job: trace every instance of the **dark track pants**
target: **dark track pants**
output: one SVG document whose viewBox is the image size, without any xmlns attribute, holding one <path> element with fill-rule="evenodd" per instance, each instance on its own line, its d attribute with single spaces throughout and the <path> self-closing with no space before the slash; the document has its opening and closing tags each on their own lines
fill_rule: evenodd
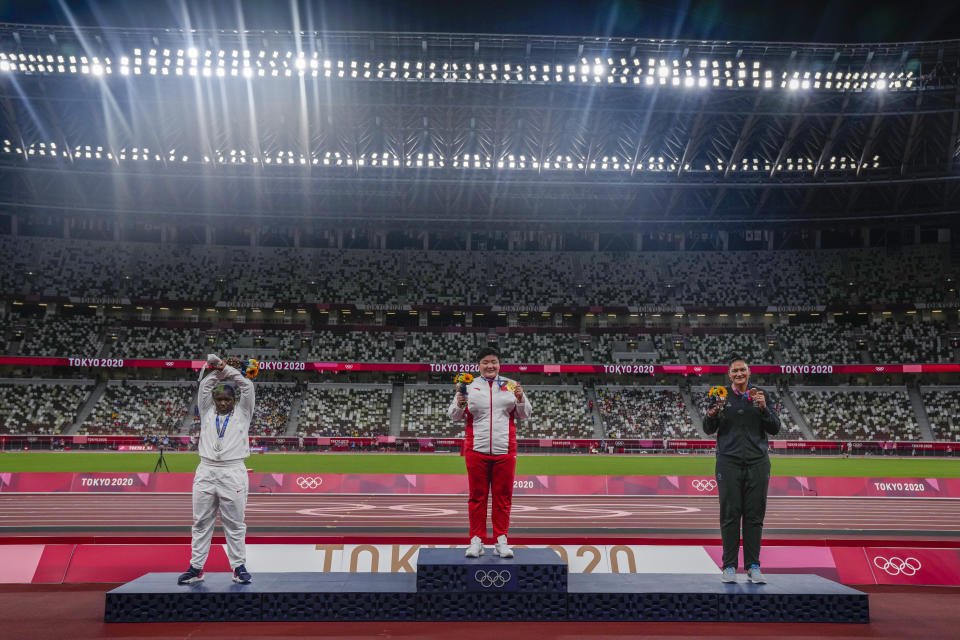
<svg viewBox="0 0 960 640">
<path fill-rule="evenodd" d="M 716 463 L 716 470 L 720 507 L 720 522 L 723 552 L 722 560 L 723 568 L 737 567 L 742 525 L 742 531 L 744 558 L 744 569 L 759 562 L 763 522 L 765 513 L 771 462 L 767 459 L 751 464 L 735 462 L 718 459 Z"/>
</svg>

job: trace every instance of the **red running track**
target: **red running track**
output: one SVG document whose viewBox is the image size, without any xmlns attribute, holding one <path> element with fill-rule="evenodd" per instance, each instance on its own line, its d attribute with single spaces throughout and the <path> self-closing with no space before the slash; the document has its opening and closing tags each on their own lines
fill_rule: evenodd
<svg viewBox="0 0 960 640">
<path fill-rule="evenodd" d="M 462 535 L 467 525 L 466 499 L 462 496 L 250 494 L 247 510 L 248 535 L 339 536 L 385 536 L 409 534 L 441 536 Z M 542 538 L 579 536 L 602 537 L 718 537 L 718 505 L 716 497 L 636 496 L 516 496 L 511 519 L 511 533 Z M 960 541 L 960 499 L 885 498 L 770 497 L 768 504 L 764 535 L 785 538 L 856 538 Z M 191 496 L 187 494 L 0 494 L 0 536 L 73 534 L 116 535 L 188 535 L 191 522 Z"/>
</svg>

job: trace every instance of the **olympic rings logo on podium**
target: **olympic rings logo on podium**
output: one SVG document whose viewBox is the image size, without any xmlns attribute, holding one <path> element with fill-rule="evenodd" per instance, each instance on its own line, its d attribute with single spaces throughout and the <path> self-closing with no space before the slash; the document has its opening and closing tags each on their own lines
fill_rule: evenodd
<svg viewBox="0 0 960 640">
<path fill-rule="evenodd" d="M 700 492 L 707 491 L 711 491 L 717 488 L 717 484 L 716 480 L 712 479 L 705 480 L 697 479 L 693 479 L 692 484 L 693 488 Z"/>
<path fill-rule="evenodd" d="M 477 570 L 474 575 L 474 580 L 484 588 L 502 588 L 509 582 L 512 576 L 511 572 L 508 570 L 496 571 L 498 570 Z"/>
<path fill-rule="evenodd" d="M 876 556 L 873 561 L 876 567 L 893 576 L 899 575 L 912 576 L 916 574 L 922 565 L 918 559 L 911 557 L 903 559 L 894 556 L 888 559 L 881 556 Z"/>
<path fill-rule="evenodd" d="M 316 489 L 320 487 L 322 483 L 322 477 L 306 477 L 302 476 L 297 478 L 296 482 L 298 486 L 302 489 Z"/>
</svg>

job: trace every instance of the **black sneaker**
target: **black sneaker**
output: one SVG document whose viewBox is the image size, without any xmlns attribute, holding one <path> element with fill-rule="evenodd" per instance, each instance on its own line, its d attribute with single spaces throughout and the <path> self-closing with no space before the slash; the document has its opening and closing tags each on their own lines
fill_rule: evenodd
<svg viewBox="0 0 960 640">
<path fill-rule="evenodd" d="M 203 581 L 204 577 L 204 573 L 202 569 L 198 569 L 192 566 L 188 570 L 179 576 L 177 583 L 180 585 L 191 584 Z"/>
<path fill-rule="evenodd" d="M 234 569 L 234 573 L 233 578 L 234 582 L 242 584 L 247 584 L 251 583 L 252 579 L 251 575 L 246 569 L 244 565 L 240 565 Z"/>
</svg>

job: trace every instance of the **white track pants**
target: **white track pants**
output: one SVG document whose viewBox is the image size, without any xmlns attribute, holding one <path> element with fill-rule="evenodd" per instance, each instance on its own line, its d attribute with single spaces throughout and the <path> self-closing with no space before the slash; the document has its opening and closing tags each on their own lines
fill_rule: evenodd
<svg viewBox="0 0 960 640">
<path fill-rule="evenodd" d="M 214 530 L 218 511 L 220 515 L 227 543 L 227 553 L 231 568 L 246 564 L 245 541 L 246 526 L 244 519 L 249 483 L 246 467 L 242 463 L 229 466 L 212 466 L 201 462 L 196 471 L 192 493 L 193 513 L 191 566 L 203 569 L 207 559 Z"/>
</svg>

